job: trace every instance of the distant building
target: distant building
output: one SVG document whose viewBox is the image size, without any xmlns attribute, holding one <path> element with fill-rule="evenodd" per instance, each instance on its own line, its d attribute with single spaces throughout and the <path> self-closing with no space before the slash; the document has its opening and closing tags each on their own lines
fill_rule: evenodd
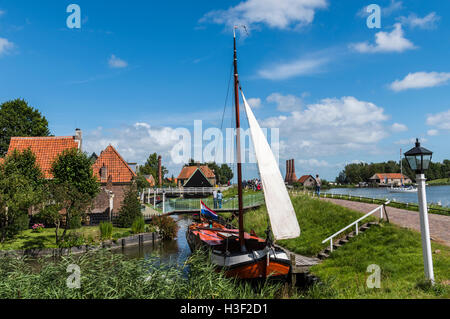
<svg viewBox="0 0 450 319">
<path fill-rule="evenodd" d="M 311 175 L 304 175 L 298 179 L 298 183 L 302 184 L 303 186 L 310 187 L 315 186 L 316 182 L 315 178 Z"/>
<path fill-rule="evenodd" d="M 12 137 L 8 149 L 7 156 L 11 154 L 15 150 L 22 152 L 27 149 L 30 149 L 36 157 L 36 162 L 46 179 L 53 179 L 53 175 L 51 172 L 53 163 L 63 151 L 71 149 L 81 149 L 82 141 L 82 132 L 78 128 L 75 132 L 75 136 L 55 137 Z"/>
<path fill-rule="evenodd" d="M 135 172 L 134 172 L 113 146 L 109 145 L 105 150 L 101 152 L 93 166 L 93 173 L 97 178 L 101 185 L 101 191 L 94 200 L 92 207 L 89 213 L 91 224 L 96 224 L 100 221 L 109 219 L 121 209 L 122 203 L 126 193 L 136 176 Z"/>
<path fill-rule="evenodd" d="M 214 173 L 208 166 L 204 165 L 199 165 L 195 166 L 184 166 L 179 175 L 177 179 L 178 186 L 183 187 L 213 187 L 216 183 L 216 177 Z"/>
<path fill-rule="evenodd" d="M 376 173 L 369 179 L 371 183 L 377 184 L 380 186 L 386 186 L 390 185 L 399 186 L 403 184 L 411 184 L 412 180 L 408 177 L 400 173 Z"/>
</svg>

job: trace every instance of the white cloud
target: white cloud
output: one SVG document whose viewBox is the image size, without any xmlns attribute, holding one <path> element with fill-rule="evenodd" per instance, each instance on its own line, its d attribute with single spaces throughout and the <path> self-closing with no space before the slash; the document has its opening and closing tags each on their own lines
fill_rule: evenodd
<svg viewBox="0 0 450 319">
<path fill-rule="evenodd" d="M 397 19 L 404 25 L 408 26 L 412 28 L 428 29 L 432 29 L 436 27 L 436 23 L 440 20 L 440 18 L 435 12 L 431 12 L 431 13 L 422 18 L 418 17 L 416 14 L 412 13 L 407 17 L 402 16 Z"/>
<path fill-rule="evenodd" d="M 112 54 L 108 61 L 109 66 L 112 68 L 124 68 L 128 66 L 128 63 L 125 61 L 117 57 L 113 54 Z"/>
<path fill-rule="evenodd" d="M 375 34 L 375 44 L 370 44 L 367 42 L 353 43 L 349 47 L 361 53 L 368 53 L 391 52 L 402 52 L 408 50 L 414 49 L 415 47 L 413 43 L 404 37 L 404 34 L 400 23 L 396 23 L 394 26 L 394 30 L 390 32 L 381 31 Z"/>
<path fill-rule="evenodd" d="M 439 131 L 434 129 L 430 129 L 432 130 L 428 130 L 427 133 L 429 136 L 437 136 L 439 133 Z"/>
<path fill-rule="evenodd" d="M 403 5 L 402 1 L 399 1 L 391 0 L 389 6 L 385 7 L 382 8 L 382 14 L 385 16 L 389 16 L 393 13 L 402 9 L 403 9 Z"/>
<path fill-rule="evenodd" d="M 261 105 L 261 99 L 259 98 L 249 98 L 247 101 L 252 108 L 255 109 L 260 107 Z"/>
<path fill-rule="evenodd" d="M 319 72 L 321 68 L 328 62 L 328 58 L 318 58 L 316 59 L 303 59 L 295 60 L 290 62 L 277 64 L 270 66 L 260 70 L 258 74 L 261 78 L 273 80 L 281 80 L 299 76 L 311 74 Z"/>
<path fill-rule="evenodd" d="M 426 72 L 418 72 L 414 73 L 409 73 L 405 78 L 401 80 L 397 80 L 390 84 L 390 88 L 395 91 L 401 91 L 409 89 L 416 89 L 433 87 L 444 84 L 450 79 L 450 73 Z"/>
<path fill-rule="evenodd" d="M 245 25 L 250 27 L 262 24 L 266 25 L 271 28 L 283 29 L 296 28 L 311 24 L 313 22 L 316 10 L 328 8 L 328 0 L 246 0 L 241 2 L 237 5 L 226 10 L 217 10 L 207 13 L 199 22 L 205 22 L 210 21 L 217 24 L 223 24 L 229 27 L 236 25 Z"/>
<path fill-rule="evenodd" d="M 403 132 L 408 130 L 407 126 L 403 124 L 399 123 L 394 123 L 391 127 L 392 131 L 397 132 Z"/>
<path fill-rule="evenodd" d="M 446 130 L 450 130 L 450 108 L 449 110 L 439 113 L 435 114 L 431 114 L 427 116 L 426 124 L 432 126 L 433 126 L 439 129 Z"/>
<path fill-rule="evenodd" d="M 8 53 L 14 46 L 14 44 L 7 39 L 5 38 L 0 38 L 0 55 L 2 55 Z"/>
<path fill-rule="evenodd" d="M 370 102 L 360 101 L 354 97 L 348 97 L 323 99 L 319 103 L 307 105 L 302 111 L 294 111 L 287 115 L 269 118 L 261 122 L 262 126 L 280 128 L 280 153 L 281 157 L 292 156 L 299 158 L 307 156 L 318 156 L 341 153 L 357 150 L 368 150 L 372 151 L 375 144 L 389 135 L 388 131 L 382 123 L 388 119 L 383 109 Z"/>
<path fill-rule="evenodd" d="M 277 93 L 273 93 L 266 98 L 267 102 L 271 103 L 275 103 L 277 106 L 277 110 L 284 112 L 289 112 L 297 110 L 301 110 L 303 103 L 302 99 L 293 95 L 284 95 Z"/>
<path fill-rule="evenodd" d="M 174 128 L 168 127 L 154 127 L 147 123 L 140 122 L 133 125 L 129 125 L 118 128 L 106 130 L 100 127 L 93 131 L 87 132 L 84 137 L 83 144 L 83 149 L 89 153 L 96 152 L 97 155 L 110 144 L 114 146 L 126 161 L 143 164 L 151 153 L 157 152 L 162 155 L 163 163 L 174 175 L 178 174 L 179 165 L 172 162 L 171 151 L 176 144 L 180 141 L 178 133 Z"/>
</svg>

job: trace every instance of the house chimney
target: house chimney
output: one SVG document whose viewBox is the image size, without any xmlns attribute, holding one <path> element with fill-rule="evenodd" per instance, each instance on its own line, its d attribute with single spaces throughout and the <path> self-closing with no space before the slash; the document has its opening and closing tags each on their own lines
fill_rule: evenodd
<svg viewBox="0 0 450 319">
<path fill-rule="evenodd" d="M 291 162 L 291 183 L 293 183 L 297 181 L 297 177 L 295 173 L 295 166 L 294 159 L 292 159 Z"/>
<path fill-rule="evenodd" d="M 78 144 L 78 149 L 81 150 L 82 150 L 82 133 L 81 129 L 77 128 L 75 131 L 75 136 L 74 138 L 75 140 Z"/>
<path fill-rule="evenodd" d="M 162 187 L 162 168 L 161 163 L 162 159 L 161 156 L 158 156 L 158 171 L 159 183 L 159 187 Z"/>
<path fill-rule="evenodd" d="M 285 182 L 288 182 L 289 172 L 289 160 L 286 160 L 286 169 Z"/>
</svg>

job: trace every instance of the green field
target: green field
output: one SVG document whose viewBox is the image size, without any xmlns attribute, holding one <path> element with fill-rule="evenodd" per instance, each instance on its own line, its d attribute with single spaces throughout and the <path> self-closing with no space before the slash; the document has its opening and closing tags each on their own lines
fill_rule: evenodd
<svg viewBox="0 0 450 319">
<path fill-rule="evenodd" d="M 450 178 L 442 178 L 444 179 L 439 179 L 428 181 L 427 180 L 427 184 L 432 185 L 450 185 Z"/>
<path fill-rule="evenodd" d="M 423 283 L 424 275 L 422 253 L 421 238 L 418 232 L 405 229 L 392 224 L 382 223 L 380 227 L 374 227 L 354 238 L 350 242 L 336 250 L 321 264 L 311 268 L 311 272 L 320 278 L 321 284 L 315 286 L 305 293 L 304 297 L 309 298 L 450 298 L 450 247 L 432 243 L 435 276 L 437 284 L 432 289 Z M 321 244 L 322 240 L 354 221 L 362 215 L 349 209 L 303 195 L 292 198 L 293 203 L 302 232 L 300 237 L 294 239 L 279 241 L 280 245 L 303 255 L 314 256 L 328 244 Z M 264 207 L 250 212 L 245 215 L 245 227 L 247 231 L 253 229 L 262 237 L 267 226 L 267 215 Z M 366 285 L 366 281 L 370 273 L 366 272 L 367 267 L 372 264 L 377 264 L 381 269 L 381 288 L 368 289 Z"/>
</svg>

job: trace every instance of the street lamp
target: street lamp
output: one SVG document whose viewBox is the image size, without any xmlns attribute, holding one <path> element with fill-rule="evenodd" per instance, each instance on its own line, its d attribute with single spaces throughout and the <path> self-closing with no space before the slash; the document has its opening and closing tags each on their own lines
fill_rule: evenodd
<svg viewBox="0 0 450 319">
<path fill-rule="evenodd" d="M 418 185 L 418 192 L 419 210 L 422 242 L 425 276 L 434 285 L 434 278 L 432 257 L 429 226 L 425 184 L 426 180 L 424 173 L 429 167 L 432 156 L 432 152 L 420 146 L 419 140 L 416 138 L 416 146 L 404 154 L 409 166 L 416 174 L 416 181 Z"/>
</svg>

